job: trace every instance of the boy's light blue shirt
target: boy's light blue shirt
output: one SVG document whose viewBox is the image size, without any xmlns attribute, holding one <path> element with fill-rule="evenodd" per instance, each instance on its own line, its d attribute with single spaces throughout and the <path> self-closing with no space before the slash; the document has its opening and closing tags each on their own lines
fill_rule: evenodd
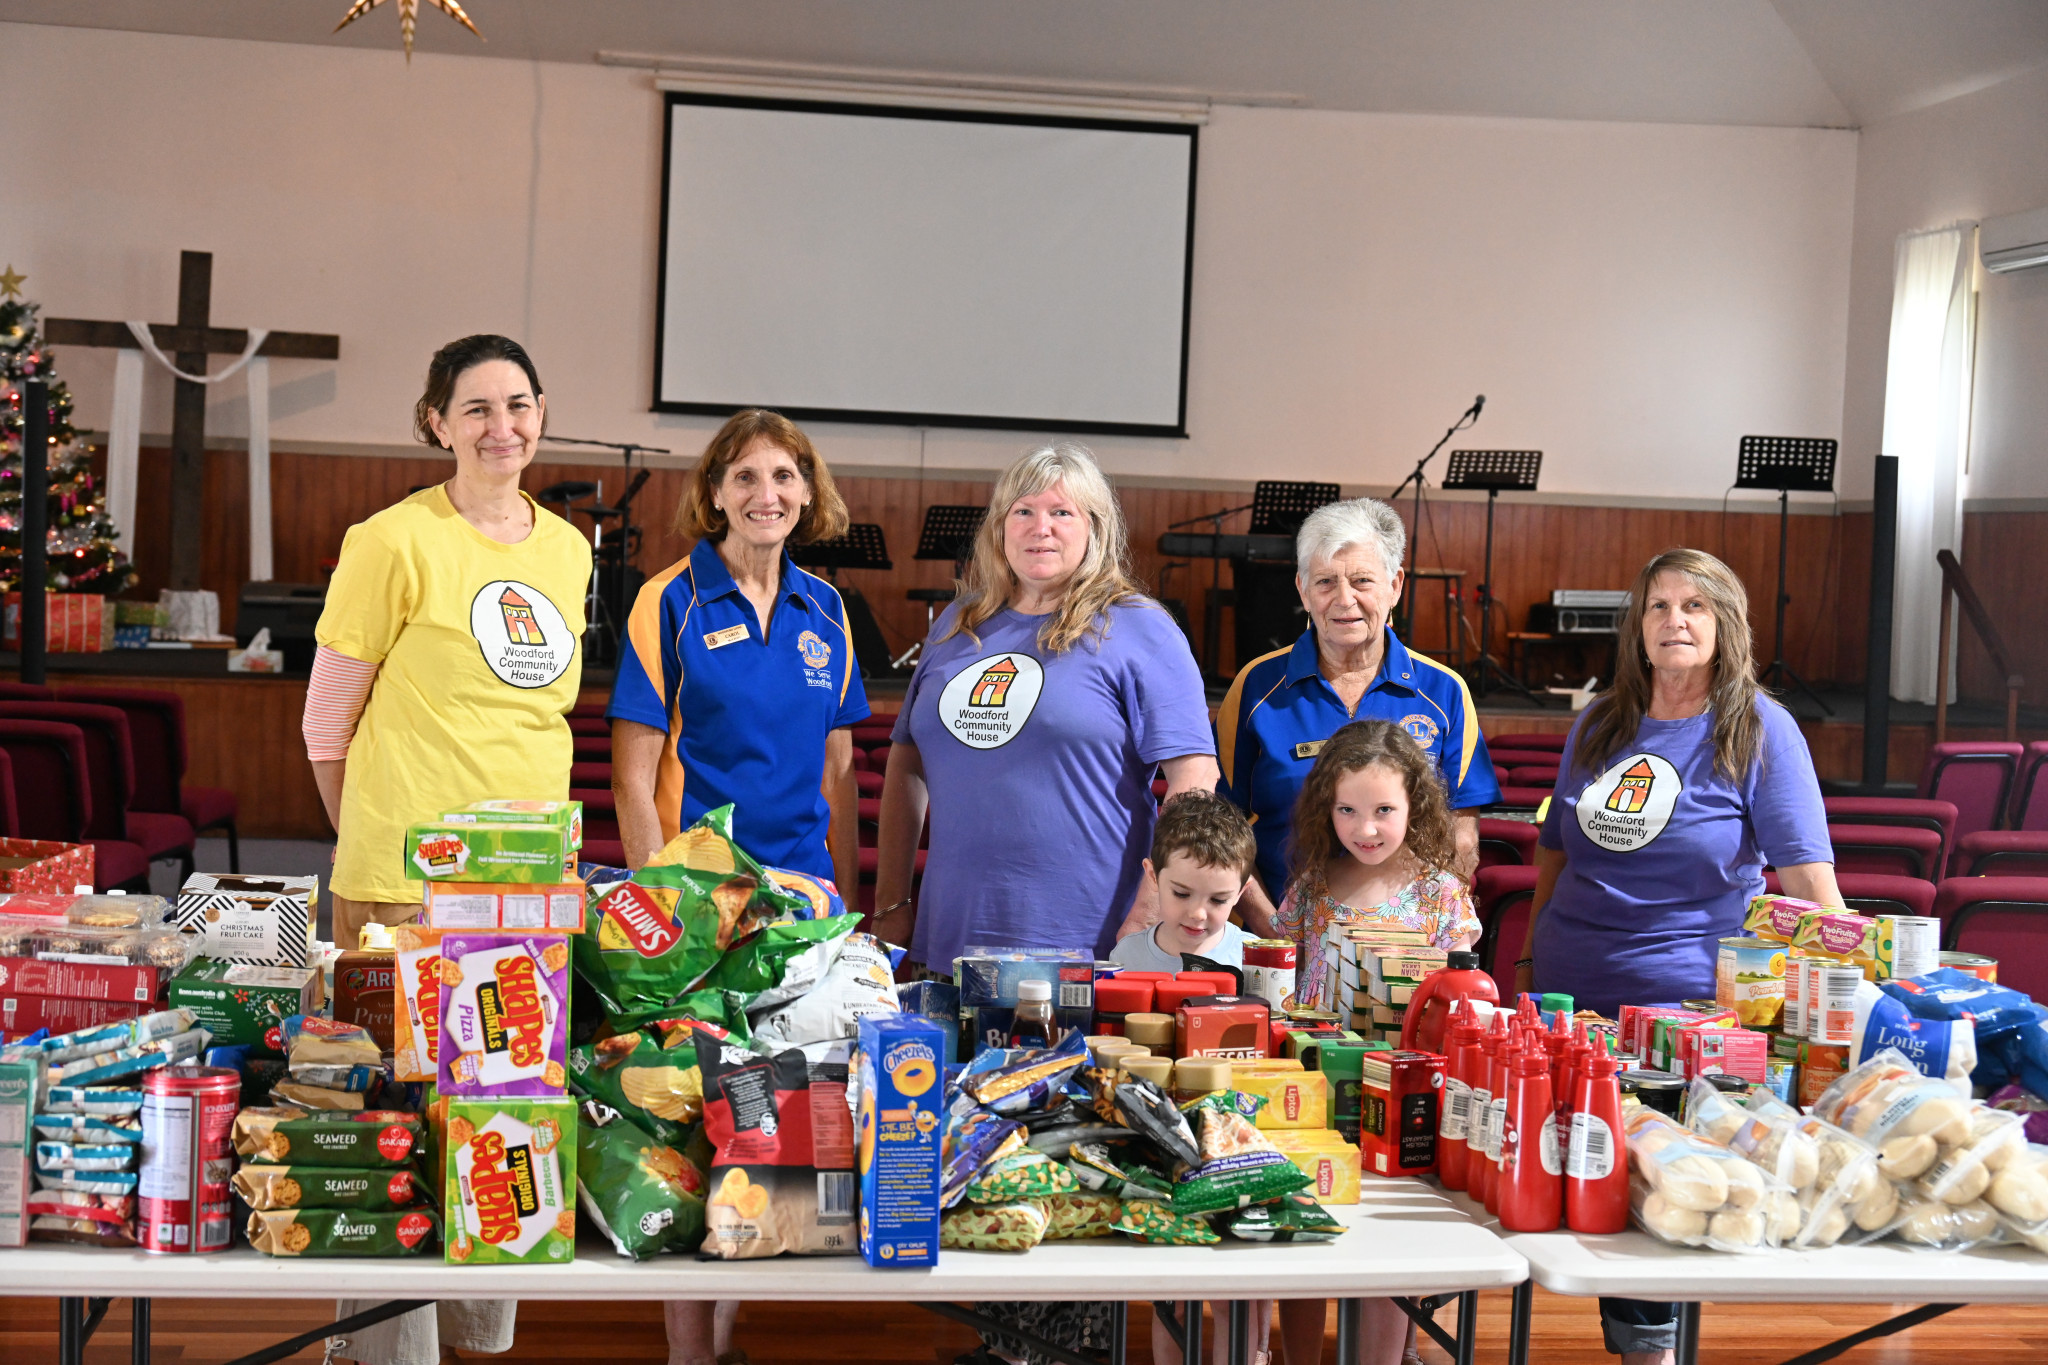
<svg viewBox="0 0 2048 1365">
<path fill-rule="evenodd" d="M 1128 936 L 1117 942 L 1109 960 L 1133 971 L 1178 972 L 1184 969 L 1179 952 L 1169 953 L 1158 945 L 1155 938 L 1159 924 L 1141 933 Z M 1249 935 L 1237 924 L 1225 924 L 1222 937 L 1204 957 L 1224 965 L 1243 966 L 1243 945 Z"/>
</svg>

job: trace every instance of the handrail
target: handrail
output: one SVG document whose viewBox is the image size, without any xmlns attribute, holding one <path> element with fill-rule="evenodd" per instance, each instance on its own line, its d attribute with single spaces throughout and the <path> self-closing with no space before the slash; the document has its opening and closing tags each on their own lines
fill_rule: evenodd
<svg viewBox="0 0 2048 1365">
<path fill-rule="evenodd" d="M 1949 549 L 1937 550 L 1936 559 L 1942 573 L 1937 678 L 1935 743 L 1945 741 L 1950 651 L 1953 640 L 1953 600 L 1960 600 L 1965 614 L 1998 669 L 2005 676 L 2007 692 L 2006 742 L 2016 742 L 2018 731 L 2018 702 L 2025 680 L 2012 667 L 2003 639 L 1957 558 Z"/>
</svg>

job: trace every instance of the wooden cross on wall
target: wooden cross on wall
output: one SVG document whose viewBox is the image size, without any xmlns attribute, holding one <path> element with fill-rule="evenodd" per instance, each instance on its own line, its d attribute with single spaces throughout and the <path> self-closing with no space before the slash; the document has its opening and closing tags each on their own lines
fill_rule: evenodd
<svg viewBox="0 0 2048 1365">
<path fill-rule="evenodd" d="M 204 430 L 207 386 L 180 378 L 175 380 L 172 452 L 170 588 L 184 590 L 200 587 L 200 549 L 203 542 L 203 474 Z M 248 331 L 210 326 L 211 252 L 182 251 L 177 324 L 149 324 L 157 347 L 173 354 L 177 367 L 188 373 L 205 373 L 209 354 L 240 355 L 249 342 Z M 137 341 L 124 322 L 52 318 L 43 320 L 44 335 L 50 346 L 78 345 L 134 349 Z M 335 335 L 271 331 L 256 354 L 267 357 L 338 360 L 339 338 Z"/>
</svg>

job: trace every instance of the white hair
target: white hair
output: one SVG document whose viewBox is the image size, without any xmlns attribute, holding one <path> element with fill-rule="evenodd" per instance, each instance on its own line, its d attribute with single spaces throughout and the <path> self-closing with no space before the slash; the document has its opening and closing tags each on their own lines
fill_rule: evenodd
<svg viewBox="0 0 2048 1365">
<path fill-rule="evenodd" d="M 1402 570 L 1407 541 L 1404 525 L 1393 508 L 1373 498 L 1362 497 L 1326 504 L 1307 515 L 1297 535 L 1297 566 L 1299 576 L 1306 581 L 1314 563 L 1333 559 L 1351 544 L 1377 547 L 1389 578 Z"/>
</svg>

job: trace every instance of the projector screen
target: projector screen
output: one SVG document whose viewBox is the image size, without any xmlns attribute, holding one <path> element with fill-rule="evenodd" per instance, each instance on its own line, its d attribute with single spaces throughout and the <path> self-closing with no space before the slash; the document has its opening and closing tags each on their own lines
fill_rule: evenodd
<svg viewBox="0 0 2048 1365">
<path fill-rule="evenodd" d="M 1197 131 L 1190 125 L 668 94 L 654 404 L 657 411 L 721 414 L 756 404 L 802 418 L 1103 433 L 1184 435 L 1189 280 Z"/>
</svg>

